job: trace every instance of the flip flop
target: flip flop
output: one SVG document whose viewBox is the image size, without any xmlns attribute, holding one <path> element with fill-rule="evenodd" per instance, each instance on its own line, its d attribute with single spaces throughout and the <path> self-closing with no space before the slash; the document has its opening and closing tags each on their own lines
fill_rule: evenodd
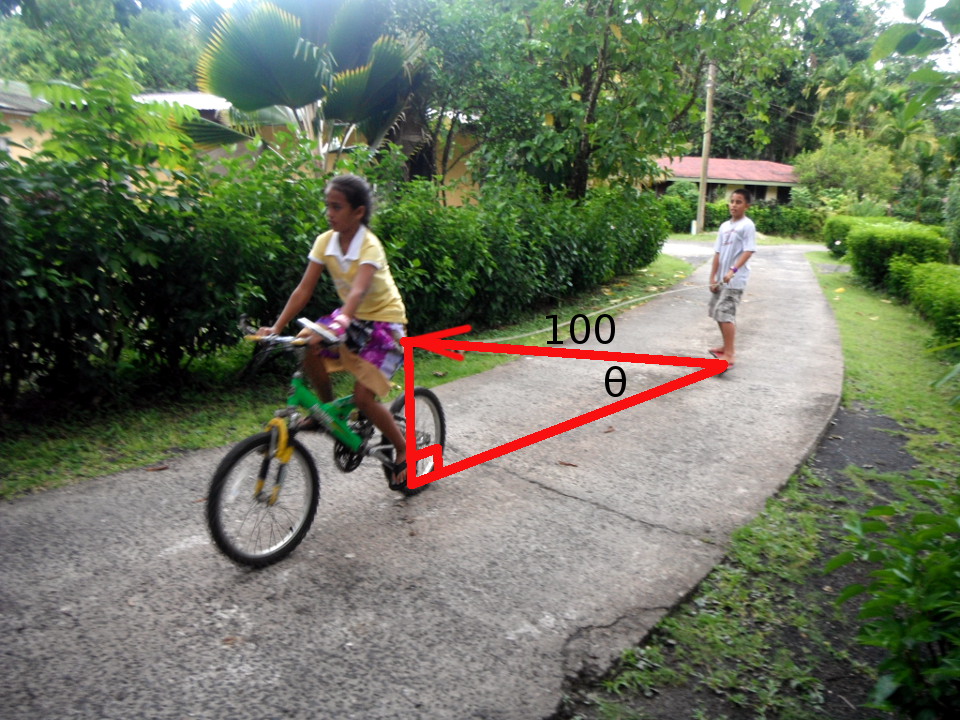
<svg viewBox="0 0 960 720">
<path fill-rule="evenodd" d="M 734 364 L 727 362 L 727 367 L 719 374 L 721 375 L 734 367 Z M 708 350 L 708 353 L 717 359 L 723 359 L 717 353 L 712 350 Z"/>
<path fill-rule="evenodd" d="M 407 469 L 407 465 L 406 461 L 404 461 L 393 465 L 391 469 L 392 473 L 392 478 L 388 483 L 388 488 L 394 491 L 401 492 L 407 487 L 406 478 L 400 481 L 396 479 L 399 474 L 404 473 Z"/>
</svg>

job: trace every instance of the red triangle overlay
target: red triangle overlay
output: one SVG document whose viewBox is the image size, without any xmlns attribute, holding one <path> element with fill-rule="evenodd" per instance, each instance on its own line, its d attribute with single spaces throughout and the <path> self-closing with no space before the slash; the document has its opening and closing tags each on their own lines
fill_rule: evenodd
<svg viewBox="0 0 960 720">
<path fill-rule="evenodd" d="M 408 470 L 407 483 L 411 489 L 433 482 L 595 421 L 722 373 L 728 368 L 725 360 L 616 352 L 558 347 L 544 347 L 451 340 L 449 336 L 469 332 L 472 326 L 465 325 L 418 336 L 402 338 L 400 342 L 404 348 L 405 392 L 407 414 L 406 433 Z M 416 346 L 459 361 L 465 357 L 457 350 L 527 356 L 552 357 L 699 368 L 699 370 L 542 429 L 448 465 L 444 465 L 441 446 L 433 445 L 418 449 L 415 442 L 415 406 L 413 395 L 415 383 L 413 350 Z M 431 471 L 423 475 L 416 475 L 416 462 L 431 457 L 434 464 Z"/>
</svg>

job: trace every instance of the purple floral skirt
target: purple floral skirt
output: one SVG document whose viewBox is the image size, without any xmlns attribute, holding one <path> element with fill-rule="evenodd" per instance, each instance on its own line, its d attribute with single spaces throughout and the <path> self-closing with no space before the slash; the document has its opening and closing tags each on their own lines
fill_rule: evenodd
<svg viewBox="0 0 960 720">
<path fill-rule="evenodd" d="M 398 340 L 406 335 L 404 324 L 379 321 L 368 321 L 354 319 L 347 330 L 344 343 L 349 350 L 380 370 L 389 381 L 403 363 L 403 349 Z M 320 348 L 319 353 L 320 357 L 335 358 L 339 357 L 336 348 Z M 317 322 L 325 325 L 331 323 L 332 317 L 328 315 L 318 319 Z"/>
</svg>

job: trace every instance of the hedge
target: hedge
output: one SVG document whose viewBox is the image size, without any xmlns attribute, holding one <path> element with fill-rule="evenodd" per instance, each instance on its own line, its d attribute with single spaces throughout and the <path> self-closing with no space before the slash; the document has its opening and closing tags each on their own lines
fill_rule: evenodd
<svg viewBox="0 0 960 720">
<path fill-rule="evenodd" d="M 859 217 L 840 215 L 835 215 L 825 221 L 822 228 L 821 237 L 827 248 L 834 257 L 841 258 L 845 256 L 847 251 L 847 237 L 852 229 L 866 225 L 887 225 L 901 222 L 895 218 L 882 216 L 878 217 Z"/>
<path fill-rule="evenodd" d="M 932 323 L 937 335 L 944 340 L 949 341 L 960 339 L 960 266 L 934 262 L 915 264 L 900 258 L 896 262 L 898 275 L 903 289 L 901 296 L 909 300 L 921 315 Z"/>
<path fill-rule="evenodd" d="M 799 236 L 816 237 L 820 232 L 823 225 L 823 214 L 818 210 L 762 201 L 758 201 L 751 205 L 747 214 L 754 222 L 758 232 L 768 235 L 784 237 L 795 237 Z M 696 215 L 696 202 L 684 197 L 666 194 L 658 200 L 673 233 L 687 233 Z M 730 217 L 728 204 L 725 200 L 706 204 L 705 211 L 705 229 L 715 230 Z"/>
<path fill-rule="evenodd" d="M 395 278 L 407 305 L 411 332 L 418 333 L 466 322 L 489 326 L 512 321 L 535 306 L 593 287 L 655 260 L 669 231 L 658 204 L 651 195 L 628 189 L 593 188 L 580 204 L 561 195 L 544 197 L 541 189 L 530 181 L 509 185 L 489 185 L 469 204 L 462 207 L 444 207 L 439 198 L 441 187 L 428 181 L 409 182 L 374 216 L 372 227 L 386 246 Z"/>
<path fill-rule="evenodd" d="M 268 152 L 252 163 L 248 158 L 226 161 L 217 169 L 194 165 L 175 179 L 141 178 L 139 187 L 101 182 L 97 161 L 81 163 L 48 158 L 0 164 L 0 179 L 7 190 L 0 194 L 0 227 L 4 235 L 4 262 L 0 268 L 0 342 L 0 401 L 12 402 L 26 383 L 45 393 L 123 395 L 120 379 L 136 368 L 139 375 L 169 379 L 187 374 L 190 362 L 236 343 L 241 314 L 263 325 L 275 319 L 303 272 L 313 238 L 327 227 L 323 211 L 324 177 L 316 174 L 310 153 L 285 159 Z M 397 185 L 374 216 L 373 228 L 382 238 L 410 315 L 410 332 L 424 332 L 466 322 L 491 326 L 512 320 L 530 308 L 599 284 L 654 260 L 669 230 L 654 196 L 629 189 L 593 189 L 581 204 L 563 197 L 545 197 L 538 186 L 521 183 L 508 187 L 488 186 L 474 204 L 458 208 L 443 207 L 437 185 L 416 182 Z M 320 315 L 338 303 L 330 283 L 324 281 L 305 313 Z"/>
<path fill-rule="evenodd" d="M 905 256 L 919 263 L 930 262 L 946 262 L 948 258 L 949 242 L 933 228 L 917 224 L 900 223 L 892 225 L 859 225 L 852 228 L 847 236 L 848 255 L 852 270 L 869 284 L 878 287 L 888 287 L 889 264 L 896 257 Z"/>
</svg>

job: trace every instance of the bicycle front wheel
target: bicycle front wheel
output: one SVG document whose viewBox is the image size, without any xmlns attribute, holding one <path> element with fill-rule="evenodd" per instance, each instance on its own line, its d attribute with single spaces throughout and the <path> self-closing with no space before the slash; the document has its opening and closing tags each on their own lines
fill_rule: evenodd
<svg viewBox="0 0 960 720">
<path fill-rule="evenodd" d="M 425 388 L 418 387 L 414 388 L 415 420 L 416 424 L 415 431 L 416 445 L 419 450 L 430 445 L 439 444 L 442 448 L 445 444 L 445 416 L 439 400 L 433 392 Z M 406 435 L 406 421 L 407 415 L 404 394 L 395 399 L 390 407 L 390 411 L 399 425 L 402 432 Z M 425 475 L 434 469 L 434 463 L 431 456 L 417 461 L 416 475 Z M 423 491 L 427 486 L 423 485 L 413 489 L 405 487 L 400 490 L 405 496 L 413 496 Z M 384 471 L 389 483 L 392 477 L 391 470 L 385 466 Z"/>
<path fill-rule="evenodd" d="M 208 493 L 206 513 L 209 530 L 216 545 L 231 560 L 250 567 L 263 567 L 284 558 L 303 540 L 313 521 L 319 500 L 319 477 L 314 463 L 308 451 L 298 440 L 291 438 L 292 456 L 288 464 L 281 463 L 273 454 L 271 447 L 271 433 L 265 432 L 247 438 L 233 447 L 217 468 Z"/>
</svg>

